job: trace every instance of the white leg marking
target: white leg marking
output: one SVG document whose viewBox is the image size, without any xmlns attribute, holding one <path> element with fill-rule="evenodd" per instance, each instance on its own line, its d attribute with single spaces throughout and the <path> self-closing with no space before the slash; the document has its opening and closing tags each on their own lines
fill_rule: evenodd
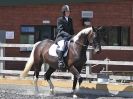
<svg viewBox="0 0 133 99">
<path fill-rule="evenodd" d="M 54 88 L 53 84 L 51 80 L 48 80 L 48 82 L 50 87 L 50 91 L 53 95 L 54 93 Z"/>
<path fill-rule="evenodd" d="M 35 90 L 35 94 L 38 94 L 39 93 L 38 84 L 37 86 L 38 78 L 34 77 L 34 82 Z"/>
</svg>

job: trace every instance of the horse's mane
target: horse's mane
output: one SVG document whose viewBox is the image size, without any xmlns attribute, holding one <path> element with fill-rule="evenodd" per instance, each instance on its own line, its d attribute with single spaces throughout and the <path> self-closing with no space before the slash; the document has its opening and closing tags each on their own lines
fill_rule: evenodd
<svg viewBox="0 0 133 99">
<path fill-rule="evenodd" d="M 93 30 L 92 27 L 88 27 L 88 28 L 83 29 L 75 35 L 74 35 L 72 39 L 73 39 L 74 42 L 77 41 L 81 34 L 88 34 L 90 30 L 91 32 Z"/>
</svg>

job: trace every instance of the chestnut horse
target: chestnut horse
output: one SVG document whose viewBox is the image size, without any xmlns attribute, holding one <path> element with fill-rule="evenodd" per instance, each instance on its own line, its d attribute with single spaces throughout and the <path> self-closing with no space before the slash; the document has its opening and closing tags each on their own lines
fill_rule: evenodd
<svg viewBox="0 0 133 99">
<path fill-rule="evenodd" d="M 86 53 L 88 46 L 88 45 L 92 44 L 93 47 L 95 52 L 99 52 L 101 51 L 101 47 L 99 39 L 99 35 L 96 30 L 92 27 L 89 27 L 82 30 L 74 36 L 73 36 L 68 44 L 68 47 L 67 56 L 65 57 L 64 58 L 65 65 L 68 70 L 74 75 L 73 86 L 73 91 L 75 95 L 76 84 L 79 87 L 82 82 L 82 78 L 80 75 L 80 73 L 87 59 L 86 58 Z M 40 70 L 43 63 L 44 62 L 49 64 L 49 68 L 45 74 L 44 76 L 45 78 L 48 82 L 50 87 L 50 91 L 53 92 L 54 92 L 54 87 L 50 79 L 51 74 L 57 69 L 58 69 L 58 57 L 56 56 L 52 56 L 49 54 L 49 50 L 50 48 L 54 43 L 54 41 L 47 39 L 36 43 L 34 46 L 29 59 L 26 64 L 24 71 L 20 74 L 20 77 L 25 77 L 33 65 L 34 65 L 34 75 L 36 79 L 35 78 L 35 83 L 37 86 L 37 82 Z"/>
</svg>

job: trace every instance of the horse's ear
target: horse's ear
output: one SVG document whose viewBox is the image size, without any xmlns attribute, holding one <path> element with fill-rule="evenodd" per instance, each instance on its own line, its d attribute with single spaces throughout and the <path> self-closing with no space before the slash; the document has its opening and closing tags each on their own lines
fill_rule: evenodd
<svg viewBox="0 0 133 99">
<path fill-rule="evenodd" d="M 93 25 L 92 28 L 95 33 L 97 30 Z"/>
<path fill-rule="evenodd" d="M 94 30 L 94 26 L 92 26 L 93 31 Z"/>
<path fill-rule="evenodd" d="M 96 27 L 92 26 L 93 31 L 96 32 L 102 29 L 103 27 L 104 26 L 100 26 Z"/>
<path fill-rule="evenodd" d="M 98 31 L 104 28 L 102 27 L 104 26 L 98 26 L 97 29 Z"/>
</svg>

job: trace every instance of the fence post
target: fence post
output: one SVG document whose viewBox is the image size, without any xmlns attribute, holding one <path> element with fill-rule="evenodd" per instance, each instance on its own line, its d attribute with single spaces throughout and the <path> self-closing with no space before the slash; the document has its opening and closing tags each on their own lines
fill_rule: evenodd
<svg viewBox="0 0 133 99">
<path fill-rule="evenodd" d="M 92 71 L 91 68 L 91 64 L 87 64 L 86 67 L 86 77 L 88 78 Z M 92 57 L 92 50 L 94 49 L 88 49 L 86 52 L 87 61 L 88 59 L 89 61 Z"/>
<path fill-rule="evenodd" d="M 5 68 L 5 61 L 1 61 L 0 59 L 0 71 L 4 70 Z M 4 57 L 5 55 L 5 53 L 4 48 L 0 47 L 0 57 Z"/>
<path fill-rule="evenodd" d="M 107 63 L 106 65 L 106 71 L 108 71 L 109 70 L 108 65 Z M 110 59 L 108 57 L 104 60 L 106 61 L 110 61 Z"/>
</svg>

